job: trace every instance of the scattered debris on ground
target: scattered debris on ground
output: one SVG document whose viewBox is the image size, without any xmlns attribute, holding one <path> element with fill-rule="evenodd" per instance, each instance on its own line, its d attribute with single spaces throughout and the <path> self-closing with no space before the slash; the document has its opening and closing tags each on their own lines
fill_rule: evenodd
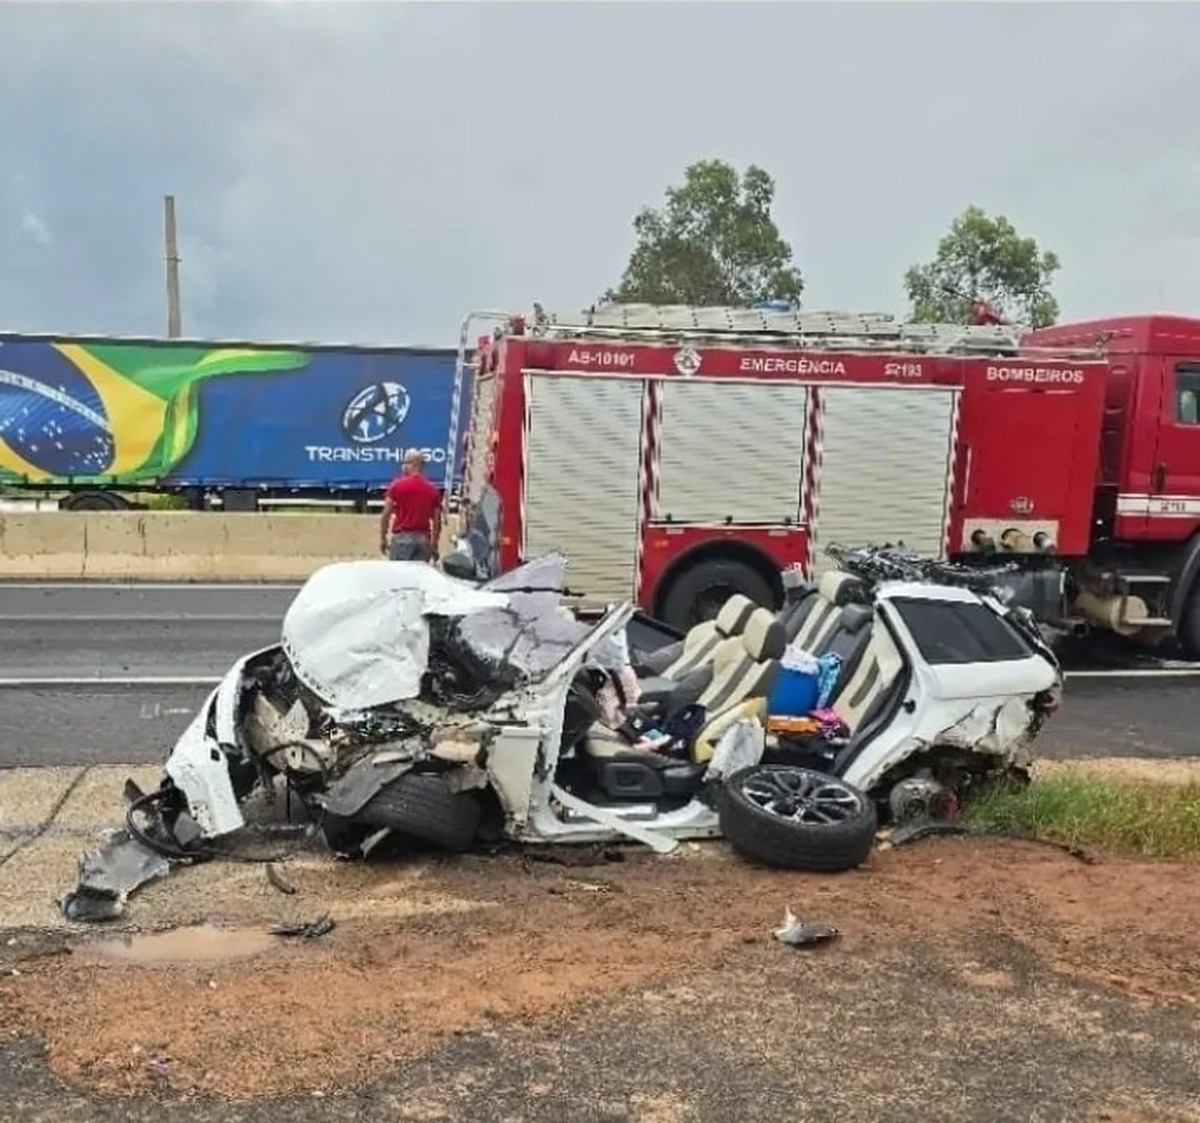
<svg viewBox="0 0 1200 1123">
<path fill-rule="evenodd" d="M 1092 852 L 1081 847 L 1042 837 L 1032 832 L 991 826 L 960 820 L 944 820 L 924 819 L 903 824 L 888 832 L 880 845 L 885 849 L 906 845 L 928 838 L 956 835 L 974 835 L 984 837 L 1001 838 L 1043 845 L 1057 849 L 1086 864 L 1095 864 L 1098 859 Z"/>
<path fill-rule="evenodd" d="M 77 886 L 59 902 L 66 918 L 75 921 L 113 920 L 123 914 L 129 896 L 143 885 L 168 875 L 172 866 L 166 857 L 145 847 L 127 830 L 118 830 L 111 833 L 100 849 L 83 855 L 79 861 Z"/>
<path fill-rule="evenodd" d="M 285 880 L 279 872 L 273 863 L 266 866 L 266 876 L 271 885 L 284 894 L 289 896 L 295 895 L 297 891 L 295 887 Z"/>
<path fill-rule="evenodd" d="M 179 949 L 140 940 L 136 955 L 100 954 L 89 940 L 78 941 L 71 955 L 13 961 L 20 975 L 0 977 L 0 1036 L 33 1033 L 46 1043 L 50 1066 L 67 1079 L 108 1092 L 130 1093 L 155 1086 L 149 1060 L 168 1057 L 171 1089 L 244 1098 L 271 1094 L 325 1092 L 360 1084 L 459 1035 L 495 1032 L 508 1025 L 591 1007 L 659 980 L 693 984 L 735 970 L 779 924 L 780 897 L 802 904 L 800 913 L 838 930 L 838 958 L 889 957 L 915 945 L 941 948 L 947 957 L 974 958 L 981 942 L 1009 941 L 1056 971 L 1148 1001 L 1195 1008 L 1200 954 L 1200 894 L 1179 892 L 1196 876 L 1193 864 L 1111 858 L 1089 867 L 1027 843 L 969 837 L 932 840 L 924 847 L 874 854 L 864 870 L 832 877 L 747 866 L 723 844 L 698 847 L 670 860 L 633 848 L 624 863 L 607 865 L 603 882 L 551 864 L 525 862 L 520 856 L 429 858 L 407 863 L 294 861 L 282 869 L 297 895 L 280 895 L 259 870 L 228 893 L 205 893 L 235 873 L 216 863 L 194 869 L 162 899 L 219 901 L 208 931 L 185 937 L 223 952 L 181 959 Z M 338 917 L 337 928 L 320 939 L 278 938 L 269 932 L 278 923 L 309 924 L 318 912 Z M 329 1026 L 354 1045 L 329 1065 Z M 149 924 L 163 924 L 156 892 L 139 909 Z"/>
<path fill-rule="evenodd" d="M 783 924 L 773 932 L 776 939 L 791 946 L 800 947 L 810 946 L 835 940 L 840 936 L 839 929 L 830 925 L 800 921 L 789 908 L 785 912 Z"/>
<path fill-rule="evenodd" d="M 283 937 L 298 937 L 308 940 L 315 939 L 328 934 L 334 930 L 337 925 L 327 913 L 310 922 L 286 923 L 277 925 L 270 930 L 271 935 Z"/>
</svg>

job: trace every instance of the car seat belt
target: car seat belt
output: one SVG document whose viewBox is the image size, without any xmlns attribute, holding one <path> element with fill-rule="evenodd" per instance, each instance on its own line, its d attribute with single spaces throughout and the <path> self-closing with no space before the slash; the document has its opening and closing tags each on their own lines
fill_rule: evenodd
<svg viewBox="0 0 1200 1123">
<path fill-rule="evenodd" d="M 596 823 L 624 836 L 648 846 L 660 854 L 668 854 L 674 852 L 679 846 L 678 841 L 627 821 L 579 798 L 555 784 L 551 784 L 551 793 L 565 807 L 582 815 Z"/>
</svg>

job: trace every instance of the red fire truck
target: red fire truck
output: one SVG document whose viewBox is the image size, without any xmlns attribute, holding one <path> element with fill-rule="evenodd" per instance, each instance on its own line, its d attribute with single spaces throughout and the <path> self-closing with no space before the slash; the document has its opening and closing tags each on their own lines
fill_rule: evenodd
<svg viewBox="0 0 1200 1123">
<path fill-rule="evenodd" d="M 459 406 L 469 378 L 471 406 L 463 441 L 465 511 L 487 495 L 498 508 L 500 566 L 555 549 L 570 557 L 570 584 L 596 602 L 630 598 L 675 628 L 706 616 L 734 590 L 771 605 L 782 598 L 781 571 L 795 566 L 813 577 L 829 565 L 822 546 L 898 542 L 923 555 L 960 561 L 1020 563 L 1008 581 L 1013 595 L 1048 624 L 1080 635 L 1095 627 L 1153 639 L 1176 631 L 1191 650 L 1200 654 L 1200 605 L 1194 591 L 1200 568 L 1200 321 L 1156 317 L 1078 324 L 1018 336 L 1010 326 L 903 324 L 886 315 L 606 304 L 576 315 L 547 314 L 536 304 L 531 317 L 476 312 L 464 322 L 449 448 L 459 449 Z M 494 330 L 471 343 L 481 318 L 494 320 Z"/>
</svg>

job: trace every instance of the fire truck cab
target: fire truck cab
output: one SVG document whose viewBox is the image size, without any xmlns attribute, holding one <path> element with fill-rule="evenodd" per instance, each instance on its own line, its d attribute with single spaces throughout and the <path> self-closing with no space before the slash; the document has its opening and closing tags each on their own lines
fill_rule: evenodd
<svg viewBox="0 0 1200 1123">
<path fill-rule="evenodd" d="M 1103 419 L 1096 438 L 1100 451 L 1096 468 L 1091 540 L 1086 558 L 1074 566 L 1075 611 L 1112 630 L 1146 639 L 1174 632 L 1188 655 L 1200 658 L 1200 389 L 1200 319 L 1151 314 L 1063 324 L 1026 334 L 1023 344 L 1040 347 L 1092 347 L 1101 350 L 1107 365 Z"/>
<path fill-rule="evenodd" d="M 477 312 L 464 323 L 449 447 L 465 457 L 463 506 L 468 513 L 486 496 L 497 513 L 499 563 L 504 570 L 541 553 L 561 550 L 569 559 L 568 582 L 591 603 L 631 600 L 676 629 L 707 617 L 734 591 L 776 607 L 783 598 L 781 571 L 794 566 L 813 578 L 831 563 L 822 554 L 824 544 L 900 543 L 927 556 L 980 558 L 998 553 L 1024 560 L 1021 595 L 1043 618 L 1063 615 L 1064 570 L 1058 559 L 1088 555 L 1109 368 L 1092 343 L 1022 343 L 1006 325 L 903 324 L 886 315 L 607 304 L 575 315 L 548 314 L 535 305 L 532 317 Z M 496 321 L 494 330 L 469 347 L 479 316 Z M 470 417 L 458 420 L 469 379 Z"/>
</svg>

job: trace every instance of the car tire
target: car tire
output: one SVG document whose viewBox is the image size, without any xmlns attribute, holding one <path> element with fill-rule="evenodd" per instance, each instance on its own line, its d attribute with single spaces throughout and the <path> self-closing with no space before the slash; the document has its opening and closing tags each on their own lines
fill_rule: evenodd
<svg viewBox="0 0 1200 1123">
<path fill-rule="evenodd" d="M 363 843 L 374 832 L 372 828 L 355 820 L 325 812 L 321 819 L 321 829 L 328 846 L 336 855 L 347 857 L 357 857 L 361 854 Z"/>
<path fill-rule="evenodd" d="M 732 560 L 715 560 L 699 563 L 685 570 L 670 582 L 662 604 L 661 618 L 663 623 L 681 633 L 686 633 L 693 625 L 716 615 L 715 611 L 708 614 L 700 613 L 698 606 L 714 607 L 718 612 L 720 606 L 715 604 L 716 595 L 724 594 L 724 598 L 740 593 L 759 605 L 770 608 L 776 605 L 778 599 L 770 581 L 760 571 L 745 563 Z"/>
<path fill-rule="evenodd" d="M 722 787 L 718 804 L 721 831 L 736 851 L 745 856 L 776 867 L 819 872 L 837 872 L 861 866 L 873 848 L 878 823 L 876 807 L 863 791 L 840 779 L 812 769 L 784 764 L 759 764 L 741 770 L 730 776 Z M 785 808 L 802 799 L 825 801 L 826 808 L 842 815 L 833 822 L 804 821 L 786 817 Z M 767 798 L 777 791 L 777 799 Z"/>
<path fill-rule="evenodd" d="M 483 816 L 481 802 L 474 792 L 455 792 L 444 777 L 435 773 L 410 772 L 389 783 L 373 796 L 353 818 L 373 830 L 390 829 L 446 850 L 460 852 L 469 849 L 476 839 Z"/>
</svg>

